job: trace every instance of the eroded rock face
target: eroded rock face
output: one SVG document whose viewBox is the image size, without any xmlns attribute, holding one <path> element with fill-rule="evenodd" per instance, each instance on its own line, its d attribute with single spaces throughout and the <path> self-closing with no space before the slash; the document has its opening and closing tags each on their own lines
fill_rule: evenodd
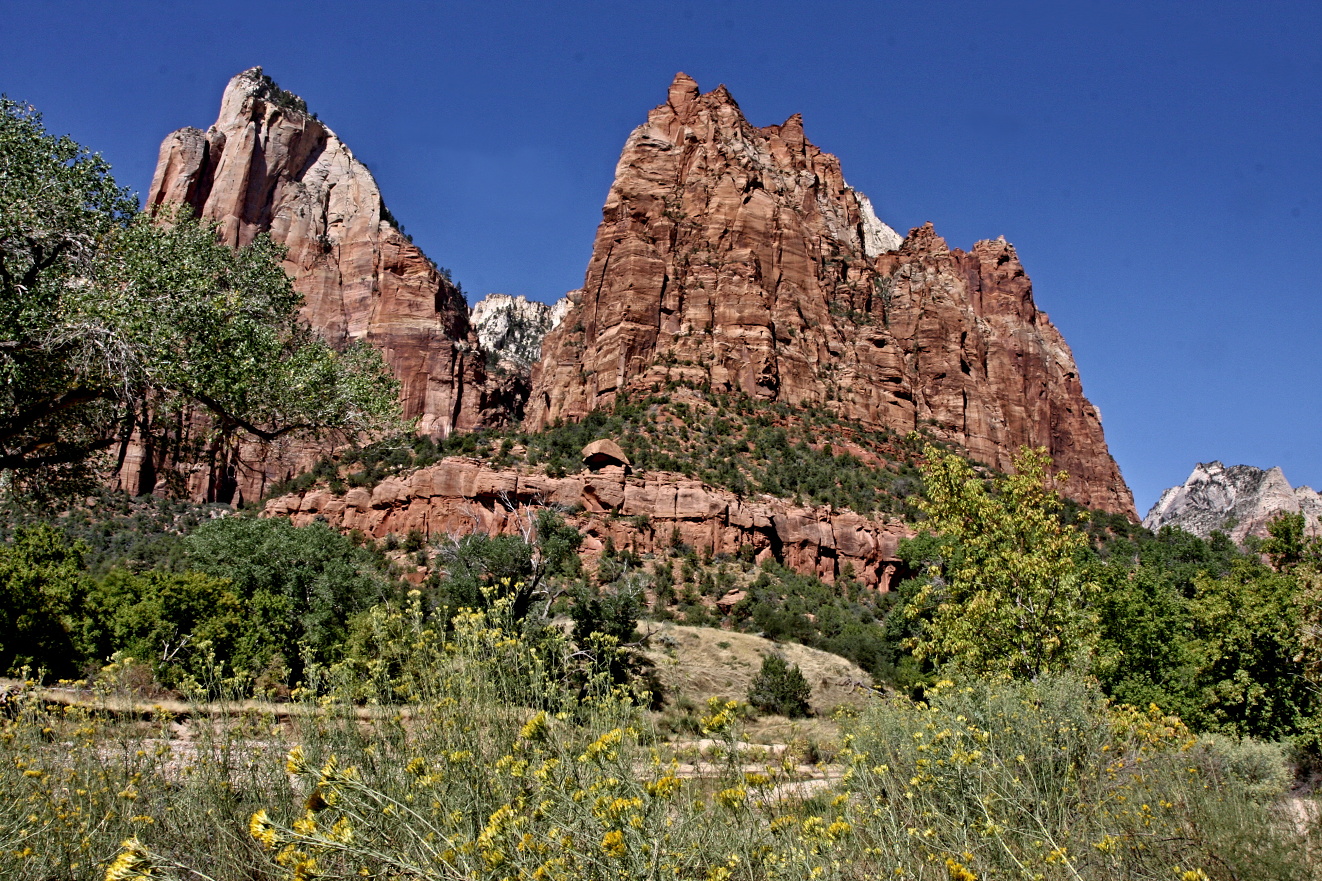
<svg viewBox="0 0 1322 881">
<path fill-rule="evenodd" d="M 1267 537 L 1267 523 L 1280 512 L 1305 514 L 1307 535 L 1322 535 L 1322 495 L 1306 486 L 1291 488 L 1279 466 L 1266 470 L 1244 465 L 1226 467 L 1219 461 L 1198 464 L 1184 484 L 1167 489 L 1143 520 L 1143 526 L 1155 531 L 1169 524 L 1206 539 L 1215 531 L 1225 532 L 1236 543 L 1242 543 L 1247 536 Z"/>
<path fill-rule="evenodd" d="M 406 418 L 418 417 L 419 431 L 434 436 L 495 424 L 518 412 L 527 387 L 519 377 L 489 380 L 463 295 L 400 230 L 384 205 L 375 178 L 331 129 L 307 113 L 302 101 L 277 87 L 258 67 L 234 76 L 225 90 L 218 119 L 207 132 L 186 127 L 165 138 L 146 205 L 153 212 L 173 203 L 191 206 L 199 216 L 217 222 L 226 244 L 244 246 L 264 231 L 289 250 L 284 264 L 304 302 L 302 315 L 334 345 L 365 339 L 379 349 L 402 386 L 401 396 Z M 242 452 L 237 479 L 240 494 L 255 499 L 269 478 L 287 473 L 319 452 L 306 447 L 268 448 L 255 445 Z"/>
<path fill-rule="evenodd" d="M 975 458 L 1004 470 L 1021 444 L 1046 447 L 1057 466 L 1071 474 L 1065 494 L 1090 506 L 1134 516 L 1132 497 L 1107 449 L 1097 411 L 1084 397 L 1072 354 L 1057 330 L 1034 305 L 1030 283 L 1012 247 L 1003 240 L 978 242 L 970 253 L 949 248 L 928 224 L 902 237 L 877 219 L 868 200 L 845 183 L 838 160 L 807 142 L 797 114 L 779 126 L 752 127 L 724 87 L 702 95 L 695 81 L 680 73 L 662 105 L 626 141 L 606 204 L 583 287 L 561 325 L 547 336 L 535 370 L 526 426 L 537 429 L 560 419 L 579 419 L 594 408 L 668 380 L 688 381 L 770 402 L 822 405 L 866 424 L 906 431 L 922 427 L 965 448 Z"/>
<path fill-rule="evenodd" d="M 570 308 L 570 300 L 565 296 L 552 305 L 528 300 L 524 297 L 492 292 L 476 304 L 470 313 L 470 322 L 484 351 L 523 370 L 527 370 L 540 358 L 542 341 L 548 332 L 558 325 Z"/>
<path fill-rule="evenodd" d="M 627 477 L 622 466 L 608 466 L 596 471 L 554 479 L 533 468 L 496 469 L 472 459 L 453 457 L 396 479 L 388 479 L 371 490 L 353 489 L 339 497 L 322 490 L 285 496 L 268 501 L 262 516 L 285 516 L 298 526 L 322 519 L 345 531 L 356 528 L 376 538 L 418 530 L 426 534 L 518 534 L 540 506 L 553 505 L 582 512 L 565 518 L 585 533 L 584 552 L 590 557 L 600 552 L 607 538 L 640 554 L 665 552 L 676 538 L 699 551 L 732 555 L 751 545 L 759 562 L 771 558 L 798 571 L 832 581 L 849 565 L 860 582 L 880 590 L 888 590 L 896 570 L 898 541 L 913 534 L 903 523 L 817 507 L 804 507 L 768 497 L 746 499 L 675 474 L 659 472 Z"/>
</svg>

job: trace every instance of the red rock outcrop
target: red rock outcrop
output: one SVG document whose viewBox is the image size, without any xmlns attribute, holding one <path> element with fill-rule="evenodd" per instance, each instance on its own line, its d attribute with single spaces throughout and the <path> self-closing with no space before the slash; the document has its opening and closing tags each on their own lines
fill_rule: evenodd
<svg viewBox="0 0 1322 881">
<path fill-rule="evenodd" d="M 224 242 L 238 248 L 264 231 L 289 250 L 284 264 L 304 302 L 302 316 L 335 346 L 363 338 L 379 349 L 400 383 L 405 417 L 419 419 L 419 431 L 434 436 L 501 423 L 518 410 L 526 390 L 517 388 L 518 379 L 490 379 L 470 325 L 465 297 L 403 233 L 386 209 L 373 176 L 331 129 L 308 113 L 301 100 L 277 87 L 258 67 L 235 76 L 224 91 L 219 118 L 207 132 L 185 127 L 165 138 L 147 201 L 150 212 L 171 204 L 190 205 L 200 217 L 217 222 Z M 276 449 L 254 444 L 239 456 L 238 493 L 249 498 L 259 497 L 266 482 L 312 460 L 321 451 L 297 445 Z M 123 482 L 133 484 L 138 475 L 129 473 Z"/>
<path fill-rule="evenodd" d="M 899 540 L 914 533 L 897 520 L 874 519 L 819 507 L 804 507 L 768 497 L 749 500 L 676 474 L 654 472 L 628 477 L 618 465 L 596 471 L 554 479 L 533 468 L 495 469 L 477 460 L 456 457 L 381 483 L 371 490 L 356 488 L 338 496 L 321 489 L 268 501 L 262 516 L 285 516 L 299 526 L 321 519 L 342 530 L 359 529 L 376 539 L 417 529 L 425 534 L 516 533 L 527 524 L 534 508 L 550 504 L 582 512 L 565 518 L 585 533 L 584 553 L 590 556 L 600 551 L 608 537 L 618 546 L 642 554 L 668 550 L 675 537 L 699 551 L 732 555 L 751 545 L 759 561 L 771 557 L 800 572 L 834 580 L 848 563 L 860 582 L 881 590 L 890 588 Z"/>
<path fill-rule="evenodd" d="M 876 218 L 867 199 L 846 184 L 837 159 L 807 142 L 798 115 L 777 126 L 753 128 L 724 87 L 702 95 L 695 81 L 680 73 L 662 105 L 627 140 L 606 202 L 583 289 L 571 295 L 575 306 L 544 342 L 525 424 L 533 429 L 582 415 L 666 380 L 684 380 L 770 402 L 823 405 L 864 424 L 906 431 L 921 427 L 966 449 L 975 458 L 1004 470 L 1021 445 L 1043 446 L 1070 477 L 1065 494 L 1087 505 L 1135 517 L 1132 496 L 1106 446 L 1097 410 L 1084 397 L 1071 351 L 1045 314 L 1035 309 L 1030 282 L 1011 245 L 1002 240 L 978 242 L 969 253 L 949 248 L 928 224 L 903 239 Z"/>
</svg>

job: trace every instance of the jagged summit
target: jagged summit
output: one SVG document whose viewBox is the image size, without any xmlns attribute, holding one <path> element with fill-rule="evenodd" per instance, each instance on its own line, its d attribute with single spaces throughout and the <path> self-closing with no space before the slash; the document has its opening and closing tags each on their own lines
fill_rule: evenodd
<svg viewBox="0 0 1322 881">
<path fill-rule="evenodd" d="M 516 296 L 500 293 L 490 293 L 474 306 L 470 315 L 470 322 L 476 333 L 482 350 L 498 360 L 511 362 L 515 368 L 526 371 L 540 356 L 542 342 L 547 333 L 558 325 L 570 308 L 569 297 L 564 297 L 552 304 L 531 301 L 521 295 Z"/>
<path fill-rule="evenodd" d="M 308 112 L 305 103 L 254 66 L 232 77 L 224 91 L 217 121 L 206 131 L 188 127 L 170 134 L 163 143 L 147 202 L 151 211 L 173 203 L 190 206 L 200 217 L 215 222 L 225 243 L 243 246 L 263 231 L 288 249 L 284 265 L 304 300 L 303 317 L 334 345 L 363 339 L 378 347 L 401 384 L 405 416 L 418 418 L 419 431 L 433 435 L 499 424 L 519 412 L 526 389 L 488 379 L 463 295 L 403 233 L 385 205 L 374 177 L 327 125 Z M 270 479 L 284 475 L 311 452 L 303 451 L 290 460 L 278 451 L 252 450 L 238 467 L 240 494 L 252 499 Z M 165 465 L 162 452 L 149 450 L 130 463 L 123 481 L 132 489 L 142 491 L 141 473 L 153 474 Z"/>
<path fill-rule="evenodd" d="M 1279 467 L 1264 469 L 1246 465 L 1225 466 L 1219 461 L 1198 464 L 1184 484 L 1167 489 L 1142 521 L 1144 526 L 1154 531 L 1169 524 L 1206 539 L 1214 531 L 1223 531 L 1239 544 L 1249 535 L 1265 537 L 1267 524 L 1277 513 L 1304 513 L 1308 535 L 1322 534 L 1322 496 L 1307 486 L 1292 488 Z"/>
<path fill-rule="evenodd" d="M 976 458 L 1005 469 L 1021 444 L 1044 446 L 1072 479 L 1064 491 L 1080 502 L 1134 517 L 1132 497 L 1106 447 L 1096 409 L 1084 398 L 1072 354 L 1060 335 L 1033 303 L 1031 285 L 1012 246 L 1002 239 L 977 243 L 970 253 L 950 248 L 929 223 L 902 237 L 878 218 L 870 202 L 846 183 L 838 159 L 808 141 L 797 113 L 781 124 L 759 128 L 749 123 L 726 88 L 704 93 L 682 72 L 670 84 L 666 98 L 629 137 L 622 151 L 581 293 L 571 313 L 545 341 L 528 408 L 529 428 L 582 417 L 593 409 L 667 381 L 681 381 L 770 402 L 824 406 L 865 424 L 908 431 L 921 427 L 966 449 Z"/>
</svg>

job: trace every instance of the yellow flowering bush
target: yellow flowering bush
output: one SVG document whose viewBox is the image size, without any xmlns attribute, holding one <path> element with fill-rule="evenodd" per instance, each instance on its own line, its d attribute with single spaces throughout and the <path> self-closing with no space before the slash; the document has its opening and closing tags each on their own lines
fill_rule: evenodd
<svg viewBox="0 0 1322 881">
<path fill-rule="evenodd" d="M 740 743 L 738 703 L 718 699 L 707 706 L 705 730 L 720 739 L 687 748 L 660 740 L 646 712 L 607 684 L 556 679 L 553 636 L 525 657 L 498 598 L 486 612 L 466 614 L 447 639 L 404 621 L 413 643 L 391 649 L 400 665 L 374 682 L 334 685 L 342 671 L 323 671 L 329 686 L 274 715 L 238 705 L 208 708 L 222 715 L 188 721 L 189 739 L 175 737 L 182 722 L 163 713 L 145 722 L 106 708 L 66 708 L 23 696 L 0 727 L 0 877 L 29 881 L 185 881 L 302 881 L 313 878 L 524 879 L 551 881 L 718 878 L 733 881 L 894 878 L 939 881 L 1000 878 L 1217 880 L 1306 878 L 1311 845 L 1276 814 L 1269 780 L 1241 781 L 1229 763 L 1159 710 L 1110 707 L 1087 683 L 1051 676 L 1034 683 L 942 682 L 921 703 L 898 698 L 876 702 L 840 722 L 844 735 L 827 779 L 804 780 Z"/>
</svg>

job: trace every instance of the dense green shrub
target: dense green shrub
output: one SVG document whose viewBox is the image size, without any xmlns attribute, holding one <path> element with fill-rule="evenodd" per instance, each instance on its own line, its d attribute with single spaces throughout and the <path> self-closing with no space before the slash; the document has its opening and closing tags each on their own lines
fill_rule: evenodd
<svg viewBox="0 0 1322 881">
<path fill-rule="evenodd" d="M 283 651 L 289 650 L 292 616 L 288 600 L 261 593 L 242 602 L 229 581 L 195 572 L 130 571 L 116 568 L 97 581 L 87 599 L 88 621 L 93 658 L 107 659 L 117 652 L 149 665 L 156 682 L 171 688 L 206 682 L 218 670 L 228 677 L 237 673 L 250 681 L 260 673 L 283 665 Z"/>
<path fill-rule="evenodd" d="M 807 717 L 810 713 L 811 687 L 797 665 L 790 665 L 780 654 L 769 654 L 764 656 L 760 670 L 751 683 L 747 697 L 748 703 L 759 710 L 792 718 Z"/>
<path fill-rule="evenodd" d="M 82 625 L 85 620 L 83 606 L 87 585 L 83 564 L 84 546 L 69 543 L 60 532 L 46 524 L 19 529 L 10 545 L 0 547 L 0 675 L 6 675 L 20 667 L 43 668 L 53 675 L 64 676 L 75 673 L 86 648 Z"/>
<path fill-rule="evenodd" d="M 399 593 L 384 571 L 381 559 L 321 522 L 295 528 L 288 520 L 274 518 L 228 517 L 208 522 L 186 538 L 187 564 L 195 570 L 230 582 L 234 594 L 253 609 L 254 621 L 271 630 L 275 648 L 299 679 L 305 659 L 326 664 L 338 658 L 350 616 Z M 276 631 L 274 620 L 284 621 L 287 627 Z"/>
</svg>

